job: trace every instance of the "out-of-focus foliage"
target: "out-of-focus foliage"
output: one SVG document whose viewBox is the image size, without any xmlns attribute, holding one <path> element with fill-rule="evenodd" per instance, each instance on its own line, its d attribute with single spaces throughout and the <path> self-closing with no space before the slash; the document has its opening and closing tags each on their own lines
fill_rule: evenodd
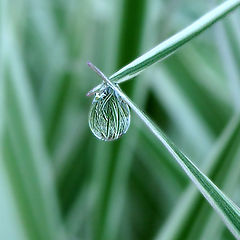
<svg viewBox="0 0 240 240">
<path fill-rule="evenodd" d="M 85 98 L 86 92 L 100 82 L 89 70 L 85 64 L 89 59 L 109 75 L 135 58 L 192 22 L 214 6 L 205 1 L 114 0 L 71 0 L 67 1 L 59 0 L 49 1 L 19 0 L 13 1 L 1 0 L 1 28 L 0 147 L 0 239 L 18 240 L 63 239 L 106 240 L 131 239 L 233 239 L 232 235 L 166 152 L 133 114 L 130 129 L 120 140 L 108 143 L 97 140 L 91 133 L 88 126 L 88 113 L 92 99 Z M 199 36 L 163 62 L 150 68 L 134 80 L 122 84 L 123 89 L 210 178 L 221 189 L 239 205 L 240 193 L 238 183 L 240 179 L 239 162 L 240 158 L 239 119 L 235 116 L 240 110 L 240 13 L 238 8 L 234 13 Z"/>
</svg>

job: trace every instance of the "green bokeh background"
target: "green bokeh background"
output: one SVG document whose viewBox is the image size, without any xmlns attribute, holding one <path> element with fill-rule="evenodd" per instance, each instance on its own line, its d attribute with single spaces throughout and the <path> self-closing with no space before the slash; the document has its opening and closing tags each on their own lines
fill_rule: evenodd
<svg viewBox="0 0 240 240">
<path fill-rule="evenodd" d="M 0 240 L 7 240 L 142 240 L 159 239 L 217 240 L 234 239 L 222 222 L 175 162 L 133 112 L 130 129 L 121 139 L 113 142 L 98 141 L 92 134 L 88 126 L 88 114 L 92 99 L 86 97 L 86 93 L 101 81 L 87 66 L 86 62 L 91 61 L 108 76 L 173 34 L 187 26 L 220 2 L 214 1 L 164 0 L 1 0 L 1 23 L 0 151 Z M 240 150 L 239 117 L 234 117 L 240 109 L 240 14 L 239 9 L 216 24 L 165 60 L 149 68 L 136 78 L 120 85 L 125 93 L 154 120 L 182 151 L 211 178 L 214 183 L 239 205 L 240 201 Z M 212 155 L 221 154 L 218 161 L 214 162 Z"/>
</svg>

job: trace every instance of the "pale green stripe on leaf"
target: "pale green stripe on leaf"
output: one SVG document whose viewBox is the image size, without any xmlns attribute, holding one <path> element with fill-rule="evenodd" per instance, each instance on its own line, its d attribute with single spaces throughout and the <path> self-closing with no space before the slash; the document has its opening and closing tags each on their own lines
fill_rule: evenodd
<svg viewBox="0 0 240 240">
<path fill-rule="evenodd" d="M 165 58 L 171 54 L 180 47 L 198 35 L 220 19 L 240 5 L 240 0 L 228 0 L 223 3 L 200 18 L 189 26 L 158 45 L 154 48 L 149 51 L 133 61 L 112 75 L 109 79 L 112 81 L 119 83 L 130 79 L 134 77 L 149 66 Z"/>
<path fill-rule="evenodd" d="M 189 227 L 188 223 L 195 219 L 198 214 L 195 213 L 199 211 L 199 202 L 201 201 L 201 197 L 192 185 L 185 190 L 174 209 L 173 209 L 171 214 L 165 222 L 163 227 L 160 230 L 155 239 L 160 240 L 172 239 L 176 236 L 182 236 L 182 234 L 188 232 Z M 204 163 L 203 167 L 204 171 L 212 180 L 216 181 L 216 173 L 221 171 L 222 165 L 223 162 L 227 162 L 232 163 L 236 157 L 239 145 L 238 141 L 238 137 L 240 129 L 240 120 L 239 116 L 235 116 L 229 123 Z M 224 176 L 222 181 L 226 181 L 227 176 Z M 223 172 L 227 175 L 229 172 L 225 171 Z M 238 143 L 237 145 L 234 143 Z"/>
<path fill-rule="evenodd" d="M 236 237 L 240 238 L 240 210 L 219 188 L 203 173 L 193 164 L 191 160 L 182 153 L 174 144 L 171 140 L 167 138 L 164 134 L 137 106 L 120 90 L 113 84 L 110 80 L 106 79 L 109 85 L 113 88 L 141 119 L 150 130 L 158 139 L 178 163 L 208 201 L 211 205 L 218 213 L 229 229 Z"/>
</svg>

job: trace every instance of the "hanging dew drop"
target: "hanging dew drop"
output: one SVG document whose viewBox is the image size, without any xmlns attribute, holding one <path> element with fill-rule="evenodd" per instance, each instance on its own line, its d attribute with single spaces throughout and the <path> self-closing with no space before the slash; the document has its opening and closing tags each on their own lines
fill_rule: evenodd
<svg viewBox="0 0 240 240">
<path fill-rule="evenodd" d="M 89 126 L 93 134 L 99 139 L 106 141 L 110 141 L 115 140 L 119 138 L 126 133 L 129 127 L 130 123 L 130 112 L 129 107 L 122 99 L 113 89 L 105 84 L 102 84 L 102 86 L 95 94 L 90 111 L 89 116 Z"/>
<path fill-rule="evenodd" d="M 103 83 L 93 89 L 87 93 L 87 97 L 95 94 L 90 110 L 89 115 L 89 126 L 94 135 L 99 139 L 106 141 L 110 141 L 115 140 L 119 138 L 126 133 L 129 127 L 130 123 L 130 112 L 129 107 L 126 103 L 111 86 L 115 83 L 111 83 L 107 77 L 95 66 L 91 62 L 87 62 L 88 66 L 95 72 L 103 79 Z M 115 86 L 118 87 L 117 83 Z"/>
</svg>

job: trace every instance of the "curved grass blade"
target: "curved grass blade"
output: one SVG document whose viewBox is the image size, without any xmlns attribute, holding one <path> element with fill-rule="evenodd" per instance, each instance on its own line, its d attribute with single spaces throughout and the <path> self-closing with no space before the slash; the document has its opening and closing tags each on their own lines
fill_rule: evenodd
<svg viewBox="0 0 240 240">
<path fill-rule="evenodd" d="M 200 191 L 206 199 L 215 210 L 219 214 L 226 225 L 232 233 L 236 238 L 240 238 L 240 210 L 237 205 L 222 192 L 211 180 L 194 165 L 192 161 L 179 150 L 170 139 L 168 139 L 160 129 L 139 109 L 121 90 L 112 83 L 109 79 L 105 78 L 104 81 L 118 93 L 122 98 L 132 109 L 140 118 L 144 123 L 163 145 L 172 156 L 177 162 Z M 99 73 L 101 71 L 96 68 Z"/>
<path fill-rule="evenodd" d="M 158 45 L 152 49 L 124 67 L 112 75 L 109 79 L 114 82 L 119 83 L 126 81 L 136 76 L 142 71 L 151 65 L 165 58 L 171 54 L 183 45 L 198 35 L 216 22 L 232 11 L 240 5 L 240 0 L 228 0 L 223 3 L 214 9 L 210 11 L 189 26 Z"/>
</svg>

